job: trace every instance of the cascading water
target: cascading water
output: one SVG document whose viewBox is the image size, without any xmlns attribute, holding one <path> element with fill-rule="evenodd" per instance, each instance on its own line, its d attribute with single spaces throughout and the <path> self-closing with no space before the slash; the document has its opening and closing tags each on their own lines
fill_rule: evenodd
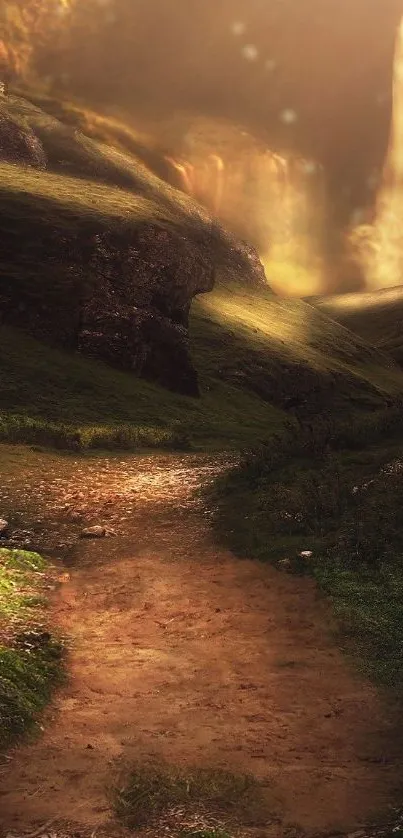
<svg viewBox="0 0 403 838">
<path fill-rule="evenodd" d="M 368 290 L 373 290 L 396 286 L 403 284 L 403 18 L 397 34 L 394 66 L 393 89 L 393 107 L 389 146 L 385 162 L 382 179 L 377 198 L 374 224 L 356 226 L 352 231 L 351 242 L 355 257 L 362 267 Z"/>
<path fill-rule="evenodd" d="M 264 264 L 269 284 L 278 293 L 299 296 L 323 293 L 326 284 L 323 248 L 326 220 L 326 201 L 323 171 L 319 164 L 302 158 L 282 155 L 246 142 L 244 147 L 227 142 L 225 150 L 192 149 L 185 160 L 171 161 L 181 176 L 183 190 L 192 195 L 237 234 L 255 245 Z"/>
</svg>

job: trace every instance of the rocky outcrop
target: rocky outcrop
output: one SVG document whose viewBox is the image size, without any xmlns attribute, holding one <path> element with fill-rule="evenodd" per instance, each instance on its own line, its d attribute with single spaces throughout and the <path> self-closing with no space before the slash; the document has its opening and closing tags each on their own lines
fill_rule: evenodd
<svg viewBox="0 0 403 838">
<path fill-rule="evenodd" d="M 257 250 L 249 243 L 242 240 L 238 241 L 234 237 L 232 241 L 232 258 L 228 265 L 228 269 L 229 273 L 235 272 L 240 280 L 246 284 L 257 286 L 264 286 L 268 288 L 267 280 L 264 267 L 259 257 Z"/>
<path fill-rule="evenodd" d="M 89 260 L 90 273 L 97 280 L 82 297 L 77 334 L 77 348 L 82 352 L 189 395 L 198 395 L 197 375 L 188 353 L 188 318 L 191 301 L 197 293 L 212 290 L 214 283 L 213 261 L 206 250 L 168 232 L 154 227 L 146 227 L 138 232 L 136 240 L 125 246 L 120 234 L 104 234 L 95 236 L 93 250 Z M 123 248 L 126 256 L 122 260 Z"/>
<path fill-rule="evenodd" d="M 214 271 L 212 259 L 202 245 L 181 237 L 177 232 L 164 230 L 150 222 L 130 230 L 104 231 L 90 235 L 83 230 L 69 232 L 67 219 L 63 234 L 33 218 L 22 254 L 18 251 L 20 239 L 17 231 L 6 240 L 2 256 L 3 264 L 12 265 L 13 276 L 0 284 L 0 314 L 3 322 L 24 329 L 42 341 L 88 355 L 161 384 L 175 391 L 194 396 L 198 394 L 197 376 L 188 351 L 188 315 L 194 294 L 211 290 L 214 283 Z"/>
<path fill-rule="evenodd" d="M 88 355 L 187 395 L 198 396 L 197 373 L 192 364 L 188 343 L 188 315 L 194 295 L 212 290 L 217 269 L 249 283 L 261 284 L 265 274 L 255 251 L 213 222 L 207 210 L 167 185 L 130 156 L 112 154 L 21 98 L 6 95 L 0 99 L 0 160 L 19 164 L 19 170 L 4 165 L 0 185 L 0 322 L 24 329 L 42 341 Z"/>
<path fill-rule="evenodd" d="M 42 144 L 28 125 L 20 124 L 7 115 L 0 112 L 0 160 L 25 165 L 29 165 L 39 169 L 44 169 L 46 166 L 46 156 Z"/>
</svg>

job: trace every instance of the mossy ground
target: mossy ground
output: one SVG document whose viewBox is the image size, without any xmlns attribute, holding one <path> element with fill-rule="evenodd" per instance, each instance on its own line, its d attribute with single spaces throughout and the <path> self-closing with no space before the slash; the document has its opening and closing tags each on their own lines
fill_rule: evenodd
<svg viewBox="0 0 403 838">
<path fill-rule="evenodd" d="M 62 644 L 52 637 L 47 628 L 46 601 L 47 584 L 50 580 L 52 573 L 46 561 L 38 554 L 25 551 L 0 548 L 0 751 L 9 746 L 15 738 L 30 729 L 36 720 L 38 713 L 48 701 L 53 687 L 62 678 Z"/>
<path fill-rule="evenodd" d="M 274 563 L 283 571 L 312 574 L 321 588 L 332 600 L 340 629 L 340 639 L 359 667 L 379 683 L 398 690 L 403 682 L 403 544 L 401 532 L 402 448 L 403 424 L 400 409 L 374 417 L 331 428 L 325 423 L 309 431 L 290 429 L 287 435 L 245 459 L 239 468 L 223 478 L 213 492 L 216 509 L 215 524 L 220 537 L 240 555 Z M 304 557 L 299 554 L 306 551 L 313 555 Z"/>
</svg>

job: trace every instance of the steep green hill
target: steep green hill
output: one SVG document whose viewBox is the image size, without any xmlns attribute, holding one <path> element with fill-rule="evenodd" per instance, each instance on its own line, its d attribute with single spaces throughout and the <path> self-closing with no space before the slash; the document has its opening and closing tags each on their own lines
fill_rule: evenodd
<svg viewBox="0 0 403 838">
<path fill-rule="evenodd" d="M 371 292 L 365 292 L 319 298 L 314 301 L 316 306 L 336 321 L 340 323 L 365 340 L 391 356 L 399 365 L 403 367 L 403 286 Z"/>
<path fill-rule="evenodd" d="M 16 98 L 23 99 L 50 117 L 58 120 L 66 126 L 70 126 L 79 131 L 88 138 L 125 153 L 129 153 L 156 175 L 171 183 L 176 183 L 178 179 L 174 168 L 170 162 L 168 156 L 171 149 L 164 141 L 158 142 L 155 138 L 112 116 L 98 113 L 82 103 L 59 99 L 30 88 L 15 89 Z"/>
<path fill-rule="evenodd" d="M 390 358 L 306 302 L 277 299 L 262 282 L 250 254 L 193 201 L 162 181 L 133 155 L 96 142 L 44 112 L 37 106 L 12 96 L 1 101 L 6 129 L 20 142 L 20 129 L 31 136 L 40 142 L 46 164 L 39 164 L 36 145 L 33 165 L 0 164 L 0 234 L 6 244 L 0 258 L 1 275 L 0 306 L 3 313 L 0 330 L 0 437 L 5 440 L 28 441 L 74 448 L 103 446 L 166 445 L 229 448 L 250 446 L 269 437 L 291 415 L 308 420 L 316 414 L 333 412 L 344 417 L 360 411 L 377 411 L 403 391 L 403 374 Z M 43 333 L 30 327 L 32 306 L 46 325 L 46 310 L 67 316 L 73 295 L 87 279 L 86 257 L 92 271 L 92 282 L 107 281 L 108 295 L 100 296 L 100 303 L 108 315 L 116 285 L 121 279 L 121 267 L 115 260 L 93 265 L 87 252 L 100 234 L 118 236 L 121 248 L 129 240 L 124 256 L 125 282 L 130 284 L 137 269 L 130 237 L 141 225 L 149 225 L 151 236 L 144 245 L 148 259 L 154 230 L 169 231 L 180 256 L 180 242 L 190 242 L 210 258 L 217 276 L 214 291 L 197 298 L 190 311 L 190 353 L 199 376 L 200 398 L 180 396 L 130 374 L 38 342 L 24 332 L 24 328 L 37 336 Z M 153 259 L 141 280 L 145 289 L 156 273 Z M 186 266 L 191 284 L 194 272 L 191 260 Z M 186 269 L 179 256 L 179 275 Z"/>
<path fill-rule="evenodd" d="M 390 397 L 403 391 L 403 374 L 388 359 L 305 303 L 276 299 L 263 290 L 219 283 L 213 292 L 198 299 L 191 310 L 191 343 L 193 359 L 200 376 L 201 397 L 197 399 L 181 396 L 127 374 L 72 354 L 53 350 L 17 331 L 3 326 L 0 330 L 0 402 L 1 406 L 0 437 L 4 440 L 27 441 L 71 447 L 150 445 L 186 445 L 190 442 L 198 448 L 235 448 L 249 447 L 270 437 L 292 414 L 294 403 L 309 417 L 317 412 L 337 411 L 340 418 L 362 411 L 381 409 Z"/>
</svg>

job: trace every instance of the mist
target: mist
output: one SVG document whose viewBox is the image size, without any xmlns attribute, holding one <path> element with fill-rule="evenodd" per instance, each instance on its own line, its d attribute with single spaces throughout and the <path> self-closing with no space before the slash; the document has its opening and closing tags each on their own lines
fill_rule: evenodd
<svg viewBox="0 0 403 838">
<path fill-rule="evenodd" d="M 186 0 L 55 0 L 41 27 L 33 64 L 38 78 L 59 96 L 78 97 L 93 107 L 127 121 L 153 138 L 176 172 L 175 185 L 192 194 L 241 237 L 253 242 L 266 266 L 268 280 L 278 290 L 301 294 L 362 288 L 368 283 L 368 234 L 376 222 L 387 152 L 390 148 L 396 37 L 403 8 L 401 0 L 232 0 L 193 2 Z"/>
</svg>

